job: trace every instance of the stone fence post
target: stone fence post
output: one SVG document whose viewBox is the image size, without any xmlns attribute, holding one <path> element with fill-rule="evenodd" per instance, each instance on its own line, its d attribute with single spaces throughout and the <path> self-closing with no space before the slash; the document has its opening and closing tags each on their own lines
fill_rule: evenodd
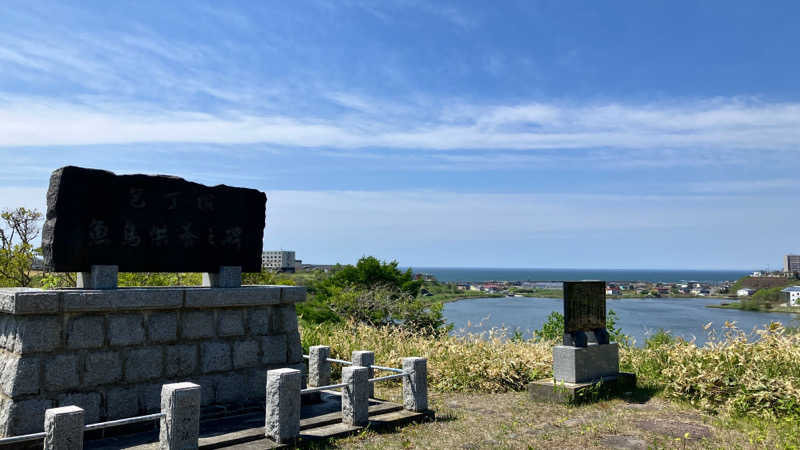
<svg viewBox="0 0 800 450">
<path fill-rule="evenodd" d="M 161 412 L 165 415 L 161 418 L 160 423 L 159 448 L 163 450 L 198 449 L 200 408 L 201 402 L 201 386 L 188 382 L 181 383 L 167 384 L 162 386 L 161 395 Z"/>
<path fill-rule="evenodd" d="M 411 375 L 403 377 L 403 390 L 404 408 L 411 411 L 420 412 L 428 409 L 427 382 L 427 359 L 418 357 L 408 357 L 402 359 L 402 369 Z"/>
<path fill-rule="evenodd" d="M 342 423 L 349 425 L 360 426 L 366 426 L 369 421 L 369 405 L 368 388 L 369 384 L 368 368 L 359 366 L 350 366 L 342 368 L 342 383 L 347 383 L 348 385 L 342 388 L 341 405 Z"/>
<path fill-rule="evenodd" d="M 317 387 L 330 385 L 331 363 L 327 360 L 330 356 L 330 347 L 319 345 L 309 347 L 309 362 L 308 385 L 310 387 Z"/>
<path fill-rule="evenodd" d="M 368 378 L 374 378 L 374 370 L 371 366 L 375 364 L 375 356 L 373 351 L 353 351 L 351 355 L 351 360 L 354 365 L 368 368 Z M 368 398 L 374 398 L 374 383 L 368 383 Z"/>
<path fill-rule="evenodd" d="M 45 410 L 45 418 L 44 427 L 46 434 L 43 447 L 46 450 L 79 450 L 83 448 L 84 419 L 84 410 L 76 406 L 66 406 L 64 407 L 53 408 Z"/>
<path fill-rule="evenodd" d="M 301 392 L 302 372 L 295 369 L 283 368 L 267 371 L 265 432 L 266 436 L 281 444 L 288 443 L 297 438 L 299 434 L 300 426 Z"/>
</svg>

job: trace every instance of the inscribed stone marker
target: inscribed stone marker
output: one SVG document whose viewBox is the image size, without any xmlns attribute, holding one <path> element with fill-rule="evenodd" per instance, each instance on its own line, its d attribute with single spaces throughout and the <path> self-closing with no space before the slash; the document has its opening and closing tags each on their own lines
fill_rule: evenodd
<svg viewBox="0 0 800 450">
<path fill-rule="evenodd" d="M 608 344 L 608 337 L 606 329 L 605 281 L 579 281 L 575 282 L 565 281 L 563 285 L 564 297 L 564 345 L 579 346 L 586 346 L 587 342 L 586 332 L 590 332 L 591 340 L 600 344 Z"/>
<path fill-rule="evenodd" d="M 118 265 L 121 272 L 217 272 L 221 266 L 241 266 L 244 272 L 258 272 L 261 268 L 266 195 L 258 190 L 221 185 L 210 187 L 172 176 L 116 175 L 107 171 L 68 166 L 53 171 L 47 196 L 47 216 L 42 235 L 45 263 L 47 270 L 61 272 L 89 272 L 92 265 Z"/>
</svg>

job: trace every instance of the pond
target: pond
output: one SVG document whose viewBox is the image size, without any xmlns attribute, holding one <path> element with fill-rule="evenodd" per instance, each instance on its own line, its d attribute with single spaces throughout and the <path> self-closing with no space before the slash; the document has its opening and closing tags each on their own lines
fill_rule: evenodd
<svg viewBox="0 0 800 450">
<path fill-rule="evenodd" d="M 800 326 L 800 315 L 785 313 L 769 313 L 705 307 L 726 301 L 721 299 L 699 298 L 657 298 L 653 299 L 607 299 L 607 309 L 615 312 L 617 316 L 617 327 L 636 341 L 636 345 L 641 346 L 647 337 L 662 329 L 675 336 L 696 340 L 698 346 L 705 343 L 711 330 L 721 334 L 725 321 L 735 322 L 737 327 L 748 332 L 777 320 L 787 326 Z M 443 312 L 446 320 L 454 324 L 453 334 L 461 334 L 465 332 L 478 333 L 494 328 L 504 327 L 522 332 L 527 339 L 533 331 L 541 328 L 549 314 L 554 311 L 563 312 L 562 299 L 542 298 L 507 297 L 503 298 L 484 298 L 464 300 L 446 304 Z M 703 329 L 710 321 L 713 325 L 707 330 Z"/>
</svg>

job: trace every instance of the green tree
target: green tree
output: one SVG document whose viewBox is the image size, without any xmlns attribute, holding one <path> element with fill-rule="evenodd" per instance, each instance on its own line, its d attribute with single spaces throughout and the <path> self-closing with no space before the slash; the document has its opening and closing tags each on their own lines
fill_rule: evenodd
<svg viewBox="0 0 800 450">
<path fill-rule="evenodd" d="M 33 280 L 33 263 L 40 250 L 34 248 L 33 243 L 40 235 L 42 215 L 39 211 L 21 207 L 14 210 L 4 210 L 0 215 L 0 271 L 0 286 L 18 286 L 25 287 L 30 286 Z"/>
</svg>

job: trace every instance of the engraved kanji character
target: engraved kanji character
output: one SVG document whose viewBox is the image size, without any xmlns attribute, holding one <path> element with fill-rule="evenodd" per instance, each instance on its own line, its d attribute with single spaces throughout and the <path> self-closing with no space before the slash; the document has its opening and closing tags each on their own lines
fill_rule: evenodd
<svg viewBox="0 0 800 450">
<path fill-rule="evenodd" d="M 226 230 L 224 239 L 221 245 L 235 247 L 240 250 L 241 246 L 241 239 L 242 231 L 241 227 L 234 227 Z"/>
<path fill-rule="evenodd" d="M 164 198 L 167 200 L 168 204 L 167 210 L 173 210 L 177 209 L 177 199 L 180 194 L 180 192 L 175 192 L 173 193 L 169 193 L 164 195 Z"/>
<path fill-rule="evenodd" d="M 191 230 L 192 222 L 182 225 L 182 231 L 178 237 L 183 244 L 185 248 L 189 248 L 193 247 L 195 242 L 199 238 Z"/>
<path fill-rule="evenodd" d="M 129 191 L 130 196 L 129 199 L 129 205 L 134 208 L 140 209 L 146 206 L 143 196 L 144 196 L 144 189 L 140 188 L 131 187 Z"/>
<path fill-rule="evenodd" d="M 138 247 L 141 243 L 141 238 L 137 233 L 135 225 L 130 221 L 126 221 L 125 226 L 123 232 L 123 240 L 122 244 L 125 246 L 134 247 Z"/>
<path fill-rule="evenodd" d="M 199 210 L 205 213 L 210 213 L 214 211 L 214 203 L 213 205 L 214 196 L 210 194 L 202 194 L 197 199 L 197 206 Z"/>
<path fill-rule="evenodd" d="M 153 225 L 150 231 L 150 235 L 152 243 L 154 247 L 162 247 L 168 245 L 168 229 L 166 225 Z"/>
<path fill-rule="evenodd" d="M 110 244 L 109 232 L 108 228 L 103 220 L 92 219 L 92 220 L 89 226 L 89 234 L 88 234 L 90 246 L 101 246 Z"/>
</svg>

